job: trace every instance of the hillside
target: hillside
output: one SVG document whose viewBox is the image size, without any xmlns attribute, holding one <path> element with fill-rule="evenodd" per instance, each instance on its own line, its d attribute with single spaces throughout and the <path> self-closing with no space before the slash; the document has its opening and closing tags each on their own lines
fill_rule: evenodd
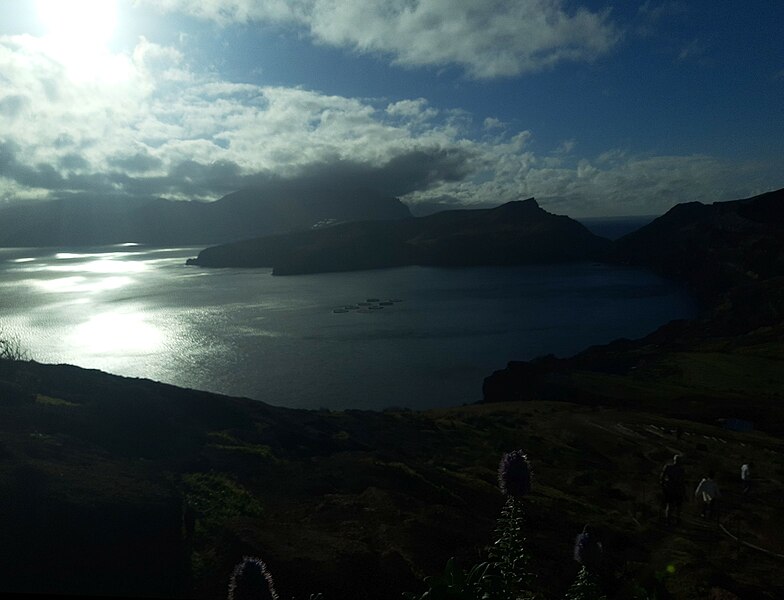
<svg viewBox="0 0 784 600">
<path fill-rule="evenodd" d="M 784 434 L 784 278 L 784 189 L 748 199 L 704 205 L 697 203 L 679 205 L 650 224 L 616 241 L 613 258 L 626 264 L 648 267 L 663 275 L 685 282 L 701 298 L 704 308 L 701 317 L 691 322 L 672 322 L 639 341 L 620 340 L 605 346 L 593 347 L 571 358 L 546 357 L 527 362 L 513 362 L 484 381 L 484 401 L 566 398 L 591 404 L 626 404 L 632 398 L 635 405 L 662 413 L 686 416 L 712 423 L 717 418 L 740 418 L 754 421 L 758 427 L 779 434 Z"/>
<path fill-rule="evenodd" d="M 390 221 L 348 223 L 318 230 L 259 238 L 205 249 L 188 264 L 211 267 L 272 267 L 277 275 L 333 271 L 344 271 L 414 265 L 449 266 L 505 265 L 561 262 L 602 258 L 609 249 L 609 242 L 592 234 L 583 226 L 567 217 L 554 215 L 541 209 L 533 199 L 505 204 L 493 209 L 446 211 L 423 217 Z"/>
<path fill-rule="evenodd" d="M 216 243 L 316 227 L 329 223 L 357 220 L 405 218 L 411 216 L 408 208 L 398 200 L 367 189 L 331 190 L 281 184 L 264 190 L 250 189 L 234 192 L 212 203 L 172 201 L 140 198 L 84 197 L 18 204 L 0 209 L 0 246 L 75 246 L 102 245 L 128 242 L 164 246 Z"/>
<path fill-rule="evenodd" d="M 647 267 L 665 276 L 687 282 L 695 293 L 705 301 L 710 301 L 733 287 L 784 275 L 784 189 L 749 198 L 706 205 L 697 202 L 680 204 L 642 228 L 616 241 L 613 255 L 615 260 L 631 265 Z"/>
<path fill-rule="evenodd" d="M 547 401 L 482 405 L 427 411 L 300 411 L 65 366 L 1 362 L 0 367 L 0 489 L 7 501 L 0 517 L 5 542 L 0 551 L 1 591 L 210 598 L 223 598 L 230 569 L 244 554 L 259 555 L 268 563 L 282 597 L 306 598 L 318 590 L 328 599 L 399 599 L 402 591 L 422 592 L 422 576 L 440 573 L 451 555 L 465 569 L 485 555 L 503 499 L 495 483 L 500 453 L 522 447 L 528 452 L 534 468 L 533 494 L 526 500 L 528 541 L 542 598 L 560 598 L 577 572 L 570 546 L 585 522 L 594 524 L 606 548 L 608 597 L 630 599 L 639 585 L 663 598 L 707 598 L 712 589 L 728 590 L 744 599 L 781 597 L 780 559 L 737 545 L 714 525 L 700 520 L 688 505 L 678 529 L 664 528 L 658 521 L 657 477 L 662 464 L 676 451 L 686 455 L 689 486 L 694 485 L 706 468 L 716 468 L 725 496 L 725 510 L 747 541 L 784 554 L 783 519 L 776 500 L 784 493 L 784 447 L 779 439 L 760 433 L 735 433 L 685 419 L 665 418 L 631 405 L 603 408 Z M 754 494 L 743 499 L 732 484 L 739 464 L 749 458 L 758 465 Z"/>
<path fill-rule="evenodd" d="M 0 591 L 210 598 L 224 597 L 229 572 L 243 555 L 259 555 L 268 563 L 283 597 L 305 598 L 322 591 L 325 599 L 399 599 L 402 591 L 424 592 L 423 577 L 441 573 L 450 556 L 465 570 L 486 557 L 503 499 L 496 485 L 500 453 L 521 448 L 529 454 L 534 472 L 532 494 L 526 498 L 526 535 L 540 599 L 561 599 L 578 570 L 570 547 L 585 522 L 593 525 L 606 548 L 603 584 L 609 599 L 647 598 L 772 600 L 784 596 L 784 515 L 780 509 L 784 480 L 784 281 L 780 271 L 781 191 L 748 200 L 678 208 L 618 242 L 615 259 L 652 268 L 688 283 L 701 293 L 705 310 L 697 320 L 672 322 L 640 340 L 621 340 L 565 358 L 544 357 L 527 362 L 514 362 L 486 379 L 482 404 L 429 411 L 306 411 L 274 407 L 275 398 L 238 399 L 61 365 L 0 361 L 0 497 L 7 499 L 0 517 L 5 543 L 0 551 Z M 327 257 L 347 230 L 393 249 L 403 229 L 407 246 L 429 248 L 432 261 L 455 257 L 455 248 L 473 248 L 482 259 L 499 258 L 528 222 L 532 241 L 553 220 L 530 201 L 481 212 L 459 211 L 426 217 L 428 228 L 416 229 L 421 219 L 344 225 L 277 238 L 267 247 L 293 251 L 304 241 L 321 240 Z M 723 493 L 720 524 L 699 518 L 694 504 L 686 503 L 681 524 L 667 527 L 661 521 L 658 476 L 662 466 L 675 452 L 684 456 L 688 494 L 707 471 L 714 468 Z M 749 495 L 740 494 L 739 466 L 748 460 L 754 465 L 754 487 Z M 568 233 L 579 231 L 561 217 L 555 217 Z M 706 260 L 703 270 L 691 260 L 696 252 Z M 481 243 L 501 231 L 499 243 Z"/>
</svg>

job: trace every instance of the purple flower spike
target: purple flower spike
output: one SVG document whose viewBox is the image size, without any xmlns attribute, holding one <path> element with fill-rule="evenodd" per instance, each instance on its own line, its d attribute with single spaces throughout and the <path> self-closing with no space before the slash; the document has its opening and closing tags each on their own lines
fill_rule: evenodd
<svg viewBox="0 0 784 600">
<path fill-rule="evenodd" d="M 508 496 L 518 498 L 527 495 L 531 490 L 531 484 L 532 472 L 530 464 L 525 453 L 521 450 L 517 450 L 503 455 L 499 467 L 499 486 L 502 492 Z"/>
<path fill-rule="evenodd" d="M 278 600 L 279 596 L 275 590 L 272 578 L 264 562 L 258 558 L 246 556 L 234 569 L 230 579 L 228 595 L 228 600 Z"/>
</svg>

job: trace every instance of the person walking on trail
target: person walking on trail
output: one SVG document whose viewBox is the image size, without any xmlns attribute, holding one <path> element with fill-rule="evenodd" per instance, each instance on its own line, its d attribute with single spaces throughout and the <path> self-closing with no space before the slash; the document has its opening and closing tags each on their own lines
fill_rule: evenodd
<svg viewBox="0 0 784 600">
<path fill-rule="evenodd" d="M 587 523 L 580 534 L 576 537 L 574 549 L 574 559 L 579 563 L 595 574 L 599 572 L 603 554 L 603 548 L 601 543 L 596 536 L 592 527 Z"/>
<path fill-rule="evenodd" d="M 662 490 L 664 509 L 664 517 L 666 525 L 671 525 L 674 519 L 676 523 L 680 523 L 680 516 L 681 508 L 685 495 L 685 475 L 680 455 L 675 455 L 670 463 L 666 464 L 663 468 L 660 477 L 660 483 Z"/>
<path fill-rule="evenodd" d="M 701 517 L 706 518 L 717 518 L 717 500 L 721 495 L 717 484 L 715 480 L 715 471 L 710 471 L 707 477 L 703 478 L 695 491 L 695 495 L 702 504 Z"/>
<path fill-rule="evenodd" d="M 741 466 L 741 470 L 740 474 L 741 476 L 742 492 L 745 496 L 750 490 L 751 486 L 751 470 L 752 462 L 746 462 Z"/>
</svg>

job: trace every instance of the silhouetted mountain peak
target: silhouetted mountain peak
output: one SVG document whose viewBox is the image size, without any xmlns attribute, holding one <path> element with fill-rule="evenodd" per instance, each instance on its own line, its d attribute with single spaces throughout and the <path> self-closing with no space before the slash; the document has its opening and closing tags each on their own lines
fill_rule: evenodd
<svg viewBox="0 0 784 600">
<path fill-rule="evenodd" d="M 245 189 L 227 195 L 214 202 L 173 201 L 147 198 L 80 197 L 17 205 L 0 209 L 0 246 L 52 246 L 105 244 L 131 242 L 165 245 L 225 242 L 271 234 L 310 229 L 321 224 L 365 220 L 406 218 L 412 216 L 409 210 L 399 199 L 371 190 L 357 188 L 339 189 L 329 188 L 321 189 L 281 182 L 262 187 Z"/>
<path fill-rule="evenodd" d="M 530 209 L 541 209 L 538 203 L 533 196 L 526 199 L 520 200 L 510 201 L 497 207 L 498 209 L 502 209 L 506 207 L 508 209 L 523 209 L 521 208 Z"/>
<path fill-rule="evenodd" d="M 715 298 L 717 294 L 738 285 L 784 275 L 784 189 L 745 199 L 707 204 L 696 202 L 680 204 L 649 224 L 617 241 L 615 252 L 619 260 L 631 264 L 649 267 L 664 275 L 688 281 L 700 298 Z"/>
<path fill-rule="evenodd" d="M 544 210 L 532 199 L 511 202 L 492 209 L 456 210 L 439 212 L 425 217 L 384 221 L 350 223 L 325 229 L 280 236 L 271 236 L 206 249 L 189 263 L 205 266 L 273 267 L 276 274 L 355 270 L 410 265 L 453 266 L 513 265 L 601 259 L 609 249 L 610 242 L 592 234 L 583 226 L 567 217 L 554 215 Z"/>
</svg>

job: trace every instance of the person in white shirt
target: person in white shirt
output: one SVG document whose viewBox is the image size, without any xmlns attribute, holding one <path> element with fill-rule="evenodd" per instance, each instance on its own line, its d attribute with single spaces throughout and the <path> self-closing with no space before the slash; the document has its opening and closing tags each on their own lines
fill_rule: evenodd
<svg viewBox="0 0 784 600">
<path fill-rule="evenodd" d="M 749 491 L 751 486 L 751 462 L 746 462 L 741 467 L 741 473 L 742 493 L 746 495 Z"/>
<path fill-rule="evenodd" d="M 716 481 L 714 480 L 715 472 L 711 470 L 706 478 L 703 478 L 695 491 L 695 495 L 702 504 L 701 517 L 706 517 L 717 518 L 717 500 L 721 495 Z"/>
</svg>

